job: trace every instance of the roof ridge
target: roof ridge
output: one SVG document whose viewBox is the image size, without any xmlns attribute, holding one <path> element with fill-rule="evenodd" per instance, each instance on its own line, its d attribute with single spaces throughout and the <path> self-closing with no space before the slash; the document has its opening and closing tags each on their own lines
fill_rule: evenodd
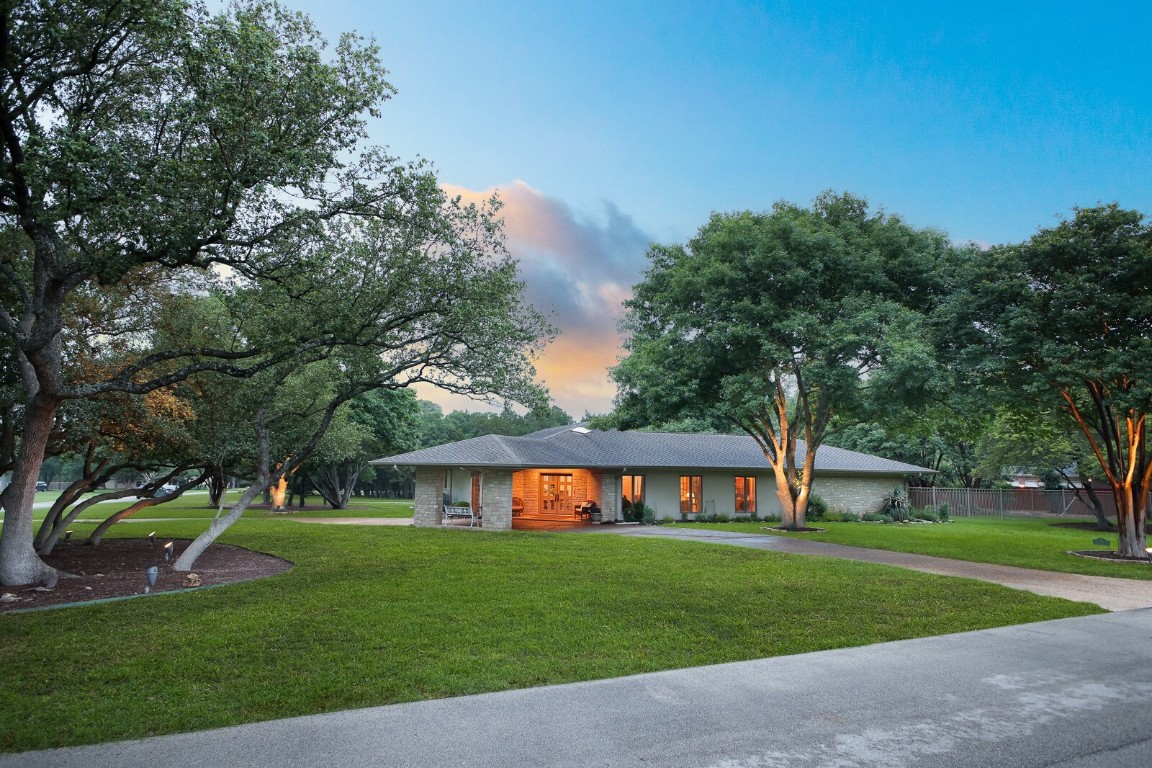
<svg viewBox="0 0 1152 768">
<path fill-rule="evenodd" d="M 520 456 L 506 443 L 505 439 L 513 436 L 509 436 L 498 434 L 492 434 L 491 437 L 495 438 L 495 441 L 508 460 L 514 463 L 520 463 Z"/>
</svg>

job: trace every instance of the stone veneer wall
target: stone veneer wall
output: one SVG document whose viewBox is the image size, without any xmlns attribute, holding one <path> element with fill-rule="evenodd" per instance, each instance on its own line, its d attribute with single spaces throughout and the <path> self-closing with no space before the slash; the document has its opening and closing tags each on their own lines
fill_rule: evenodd
<svg viewBox="0 0 1152 768">
<path fill-rule="evenodd" d="M 497 470 L 484 470 L 481 479 L 483 486 L 483 508 L 482 527 L 486 529 L 507 530 L 512 529 L 512 518 L 513 474 L 511 470 Z"/>
<path fill-rule="evenodd" d="M 906 481 L 901 477 L 890 476 L 873 478 L 851 477 L 825 477 L 817 476 L 814 485 L 814 492 L 826 502 L 830 510 L 848 511 L 862 514 L 878 511 L 884 498 L 895 488 L 907 491 Z"/>
<path fill-rule="evenodd" d="M 436 467 L 417 467 L 415 479 L 414 514 L 413 525 L 424 527 L 438 526 L 442 524 L 443 516 L 443 493 L 445 478 L 444 469 Z"/>
<path fill-rule="evenodd" d="M 620 484 L 618 475 L 610 474 L 598 475 L 600 482 L 600 497 L 598 501 L 602 511 L 602 522 L 621 521 L 619 491 Z"/>
</svg>

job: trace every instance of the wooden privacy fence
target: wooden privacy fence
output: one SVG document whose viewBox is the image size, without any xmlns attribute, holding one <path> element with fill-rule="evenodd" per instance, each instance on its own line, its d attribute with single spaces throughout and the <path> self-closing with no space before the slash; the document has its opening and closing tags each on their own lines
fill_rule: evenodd
<svg viewBox="0 0 1152 768">
<path fill-rule="evenodd" d="M 963 517 L 996 517 L 1042 515 L 1094 516 L 1092 507 L 1070 490 L 1016 489 L 984 489 L 913 487 L 909 490 L 909 499 L 913 507 L 924 507 L 944 503 L 948 504 L 949 515 Z M 1094 491 L 1108 517 L 1116 517 L 1116 506 L 1111 489 Z"/>
</svg>

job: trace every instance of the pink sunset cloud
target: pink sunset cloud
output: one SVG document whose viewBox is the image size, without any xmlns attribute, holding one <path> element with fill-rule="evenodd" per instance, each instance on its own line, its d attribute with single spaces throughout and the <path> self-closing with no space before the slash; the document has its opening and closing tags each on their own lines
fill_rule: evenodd
<svg viewBox="0 0 1152 768">
<path fill-rule="evenodd" d="M 599 413 L 610 411 L 615 390 L 606 370 L 617 362 L 621 344 L 616 325 L 623 312 L 622 302 L 631 296 L 633 284 L 641 278 L 646 264 L 645 254 L 651 238 L 614 206 L 606 202 L 603 216 L 596 221 L 578 215 L 568 206 L 519 180 L 501 188 L 478 191 L 446 184 L 445 191 L 468 202 L 484 202 L 496 192 L 503 204 L 500 212 L 510 253 L 518 259 L 527 300 L 549 316 L 561 333 L 536 362 L 539 380 L 547 385 L 556 404 L 578 419 L 586 412 Z M 478 409 L 475 402 L 423 387 L 419 394 L 446 409 Z"/>
</svg>

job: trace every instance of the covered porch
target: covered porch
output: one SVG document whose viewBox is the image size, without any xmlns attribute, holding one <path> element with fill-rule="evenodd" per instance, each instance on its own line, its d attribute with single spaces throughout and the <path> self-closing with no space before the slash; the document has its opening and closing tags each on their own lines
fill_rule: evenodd
<svg viewBox="0 0 1152 768">
<path fill-rule="evenodd" d="M 417 467 L 413 524 L 419 526 L 461 525 L 494 530 L 531 529 L 551 529 L 618 521 L 620 476 L 612 472 L 579 468 Z M 453 513 L 465 507 L 471 509 L 475 518 L 461 517 Z"/>
</svg>

